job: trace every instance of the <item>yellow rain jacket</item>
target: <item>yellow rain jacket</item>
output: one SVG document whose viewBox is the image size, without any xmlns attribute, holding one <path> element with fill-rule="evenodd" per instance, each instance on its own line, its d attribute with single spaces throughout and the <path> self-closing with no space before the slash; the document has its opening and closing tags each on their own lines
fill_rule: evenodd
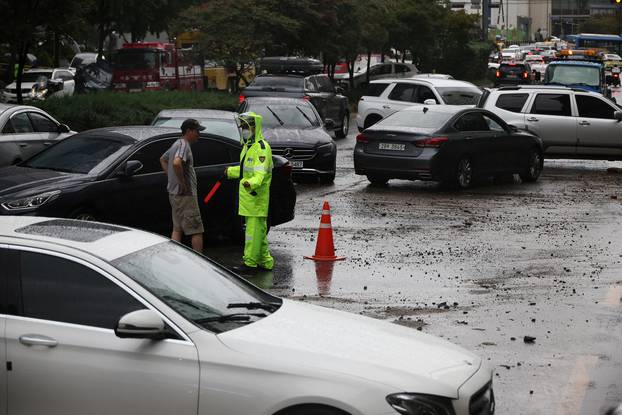
<svg viewBox="0 0 622 415">
<path fill-rule="evenodd" d="M 267 217 L 269 205 L 270 187 L 272 176 L 272 171 L 273 165 L 271 148 L 262 136 L 262 117 L 255 113 L 248 113 L 255 119 L 255 133 L 254 137 L 250 137 L 244 144 L 240 156 L 240 165 L 227 168 L 227 177 L 230 179 L 240 179 L 239 189 L 239 215 L 247 217 Z M 243 186 L 245 182 L 249 183 L 249 188 Z M 242 177 L 240 178 L 240 169 L 242 169 Z"/>
</svg>

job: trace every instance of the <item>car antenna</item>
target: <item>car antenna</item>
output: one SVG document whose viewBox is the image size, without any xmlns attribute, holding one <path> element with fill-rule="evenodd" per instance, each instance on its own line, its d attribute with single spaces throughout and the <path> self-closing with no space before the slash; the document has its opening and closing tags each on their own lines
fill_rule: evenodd
<svg viewBox="0 0 622 415">
<path fill-rule="evenodd" d="M 424 114 L 428 112 L 428 108 L 426 106 L 425 108 L 424 106 L 423 111 Z"/>
</svg>

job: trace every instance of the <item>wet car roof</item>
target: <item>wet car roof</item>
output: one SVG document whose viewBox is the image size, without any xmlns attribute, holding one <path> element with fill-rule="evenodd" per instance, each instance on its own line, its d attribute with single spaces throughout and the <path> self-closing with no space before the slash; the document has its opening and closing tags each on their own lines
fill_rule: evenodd
<svg viewBox="0 0 622 415">
<path fill-rule="evenodd" d="M 80 133 L 81 136 L 88 135 L 102 135 L 102 133 L 112 133 L 126 136 L 135 140 L 136 141 L 142 141 L 154 137 L 166 134 L 181 134 L 179 128 L 146 126 L 123 126 L 121 127 L 110 127 L 88 130 Z"/>
<path fill-rule="evenodd" d="M 20 245 L 28 243 L 23 241 L 32 241 L 32 246 L 38 246 L 37 242 L 50 243 L 54 246 L 63 246 L 80 250 L 110 261 L 133 252 L 167 241 L 164 237 L 127 227 L 102 223 L 53 218 L 22 216 L 0 216 L 0 243 L 9 243 L 13 240 L 20 240 Z"/>
<path fill-rule="evenodd" d="M 307 105 L 311 105 L 309 101 L 301 98 L 281 97 L 247 97 L 246 100 L 255 104 L 268 104 L 272 103 L 283 104 L 287 104 L 298 105 L 302 104 Z"/>
<path fill-rule="evenodd" d="M 236 113 L 231 111 L 218 110 L 204 109 L 170 109 L 166 110 L 163 110 L 159 112 L 156 118 L 164 117 L 177 118 L 181 118 L 185 117 L 190 118 L 200 118 L 221 119 L 234 120 Z"/>
</svg>

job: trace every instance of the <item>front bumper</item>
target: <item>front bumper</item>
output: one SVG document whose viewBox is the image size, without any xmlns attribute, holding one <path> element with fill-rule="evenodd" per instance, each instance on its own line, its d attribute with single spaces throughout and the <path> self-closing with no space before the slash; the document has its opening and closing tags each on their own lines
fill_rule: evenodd
<svg viewBox="0 0 622 415">
<path fill-rule="evenodd" d="M 493 372 L 491 368 L 484 364 L 482 364 L 477 372 L 476 372 L 458 389 L 458 399 L 453 402 L 456 415 L 494 415 L 496 406 L 493 389 L 492 380 L 492 376 Z"/>
</svg>

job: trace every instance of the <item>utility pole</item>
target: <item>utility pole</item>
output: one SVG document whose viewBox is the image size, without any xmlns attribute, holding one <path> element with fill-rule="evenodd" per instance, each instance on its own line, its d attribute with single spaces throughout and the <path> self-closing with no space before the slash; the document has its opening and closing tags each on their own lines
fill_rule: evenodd
<svg viewBox="0 0 622 415">
<path fill-rule="evenodd" d="M 488 40 L 488 32 L 490 21 L 491 15 L 490 0 L 482 0 L 482 40 L 484 41 Z"/>
</svg>

